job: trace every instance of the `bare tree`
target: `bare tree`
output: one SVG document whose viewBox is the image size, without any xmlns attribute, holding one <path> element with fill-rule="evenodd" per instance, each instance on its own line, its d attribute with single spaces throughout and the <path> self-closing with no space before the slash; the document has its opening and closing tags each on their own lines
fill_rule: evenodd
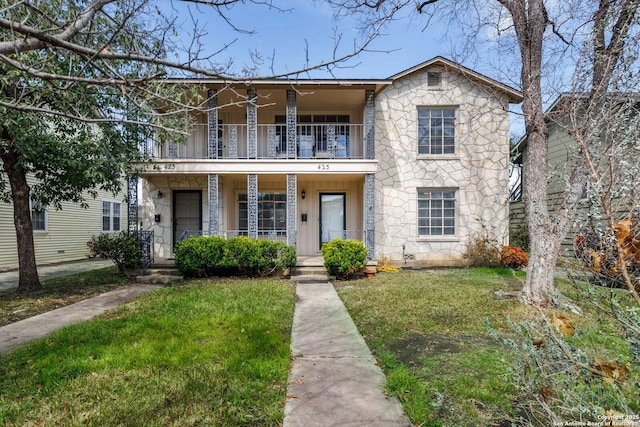
<svg viewBox="0 0 640 427">
<path fill-rule="evenodd" d="M 608 0 L 551 4 L 542 0 L 499 0 L 493 1 L 461 0 L 446 3 L 438 0 L 421 1 L 409 0 L 328 0 L 339 13 L 361 13 L 364 22 L 379 22 L 383 18 L 387 20 L 403 8 L 414 7 L 417 13 L 423 14 L 427 23 L 434 19 L 450 19 L 459 24 L 460 32 L 471 31 L 476 41 L 482 27 L 491 29 L 492 41 L 502 48 L 500 61 L 505 63 L 505 40 L 515 42 L 517 49 L 513 49 L 520 65 L 519 84 L 524 96 L 522 112 L 526 130 L 527 146 L 527 164 L 524 171 L 525 187 L 523 197 L 527 214 L 527 226 L 530 239 L 530 260 L 527 275 L 520 299 L 526 303 L 540 306 L 559 304 L 559 297 L 553 283 L 555 264 L 560 252 L 560 246 L 574 219 L 578 203 L 590 178 L 586 152 L 581 149 L 573 165 L 560 208 L 552 212 L 547 201 L 548 156 L 547 123 L 545 113 L 545 90 L 549 90 L 550 81 L 545 79 L 553 68 L 572 75 L 571 68 L 576 68 L 575 57 L 587 58 L 585 64 L 589 78 L 579 97 L 584 114 L 579 121 L 575 121 L 571 133 L 580 139 L 582 134 L 594 133 L 592 115 L 597 114 L 612 86 L 613 77 L 626 71 L 630 61 L 623 60 L 634 52 L 626 47 L 638 35 L 638 12 L 639 0 Z"/>
<path fill-rule="evenodd" d="M 227 65 L 216 62 L 218 52 L 204 53 L 201 38 L 207 31 L 194 23 L 192 39 L 181 45 L 176 38 L 177 15 L 166 12 L 150 0 L 65 0 L 58 2 L 42 0 L 0 0 L 0 158 L 4 174 L 0 173 L 0 197 L 7 202 L 13 201 L 19 260 L 19 291 L 40 289 L 35 257 L 29 205 L 60 207 L 62 200 L 84 204 L 86 192 L 95 197 L 96 189 L 118 192 L 122 172 L 133 162 L 140 159 L 139 145 L 153 133 L 156 138 L 186 134 L 189 127 L 189 112 L 205 109 L 207 104 L 196 88 L 162 83 L 166 76 L 213 77 L 232 81 L 237 78 L 230 73 Z M 266 0 L 195 1 L 229 24 L 230 32 L 237 31 L 227 14 L 231 7 L 264 7 L 278 10 L 275 1 Z M 330 68 L 364 51 L 371 37 L 345 54 L 274 77 L 294 76 L 315 68 Z M 27 179 L 30 173 L 36 176 L 38 182 L 30 188 Z"/>
</svg>

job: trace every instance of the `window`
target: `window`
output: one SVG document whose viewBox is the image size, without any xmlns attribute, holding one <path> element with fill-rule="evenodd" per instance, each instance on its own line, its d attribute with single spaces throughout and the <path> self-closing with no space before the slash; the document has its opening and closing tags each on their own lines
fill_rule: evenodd
<svg viewBox="0 0 640 427">
<path fill-rule="evenodd" d="M 448 189 L 418 189 L 418 236 L 455 236 L 456 230 L 455 226 L 456 208 L 456 190 Z"/>
<path fill-rule="evenodd" d="M 455 154 L 455 121 L 456 111 L 452 108 L 418 108 L 418 153 L 435 155 L 442 154 Z"/>
<path fill-rule="evenodd" d="M 31 220 L 32 222 L 33 231 L 43 232 L 47 232 L 47 225 L 48 219 L 47 210 L 46 206 L 41 205 L 41 204 L 34 201 L 30 201 Z"/>
<path fill-rule="evenodd" d="M 259 235 L 267 235 L 274 232 L 279 235 L 286 235 L 286 194 L 282 193 L 258 193 L 258 231 Z M 238 200 L 239 202 L 239 230 L 244 231 L 248 231 L 248 207 L 247 194 L 239 194 Z"/>
<path fill-rule="evenodd" d="M 102 201 L 102 232 L 120 232 L 121 212 L 121 203 L 114 201 Z"/>
</svg>

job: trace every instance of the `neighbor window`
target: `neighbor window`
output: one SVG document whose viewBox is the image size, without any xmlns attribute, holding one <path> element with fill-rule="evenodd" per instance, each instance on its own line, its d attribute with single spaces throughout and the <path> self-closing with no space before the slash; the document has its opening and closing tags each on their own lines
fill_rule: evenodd
<svg viewBox="0 0 640 427">
<path fill-rule="evenodd" d="M 435 155 L 442 154 L 455 154 L 455 130 L 456 110 L 452 108 L 418 108 L 418 153 Z"/>
<path fill-rule="evenodd" d="M 121 214 L 121 203 L 114 201 L 102 201 L 102 232 L 120 232 Z"/>
<path fill-rule="evenodd" d="M 47 231 L 47 211 L 46 207 L 37 202 L 31 201 L 30 204 L 31 218 L 33 230 L 34 231 L 44 232 Z"/>
<path fill-rule="evenodd" d="M 455 236 L 456 232 L 455 222 L 456 214 L 456 190 L 450 189 L 418 189 L 417 193 L 418 199 L 418 235 L 423 236 Z"/>
<path fill-rule="evenodd" d="M 286 231 L 286 193 L 258 193 L 258 231 L 259 235 L 267 235 L 275 232 L 278 235 L 283 235 Z M 247 194 L 239 194 L 238 200 L 239 206 L 239 230 L 244 231 L 248 231 L 248 203 Z"/>
</svg>

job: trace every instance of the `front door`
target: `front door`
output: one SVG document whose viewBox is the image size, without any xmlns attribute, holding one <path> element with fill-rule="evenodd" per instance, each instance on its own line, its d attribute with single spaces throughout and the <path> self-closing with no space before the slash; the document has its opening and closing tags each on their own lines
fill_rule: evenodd
<svg viewBox="0 0 640 427">
<path fill-rule="evenodd" d="M 345 193 L 320 193 L 320 248 L 322 244 L 336 238 L 343 238 L 346 227 L 346 202 L 345 204 L 346 197 Z"/>
<path fill-rule="evenodd" d="M 173 241 L 174 245 L 183 239 L 202 230 L 202 194 L 201 190 L 175 190 L 173 193 L 173 210 L 174 226 Z"/>
</svg>

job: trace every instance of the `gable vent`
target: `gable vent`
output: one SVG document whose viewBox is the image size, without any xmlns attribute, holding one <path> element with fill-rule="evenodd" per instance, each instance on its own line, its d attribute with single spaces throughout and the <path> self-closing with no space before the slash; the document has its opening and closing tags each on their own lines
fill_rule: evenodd
<svg viewBox="0 0 640 427">
<path fill-rule="evenodd" d="M 427 74 L 427 78 L 428 86 L 431 87 L 437 87 L 441 85 L 441 79 L 442 81 L 441 73 L 437 72 L 428 72 Z"/>
</svg>

